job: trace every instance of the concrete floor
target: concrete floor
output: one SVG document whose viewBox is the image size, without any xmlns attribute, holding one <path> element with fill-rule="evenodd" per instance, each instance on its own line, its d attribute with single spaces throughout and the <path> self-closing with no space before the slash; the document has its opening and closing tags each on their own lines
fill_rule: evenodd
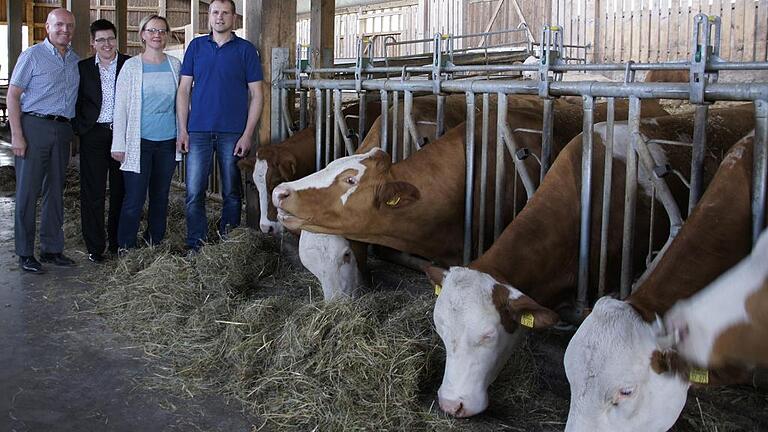
<svg viewBox="0 0 768 432">
<path fill-rule="evenodd" d="M 112 332 L 101 318 L 77 311 L 77 296 L 90 288 L 78 281 L 78 275 L 96 264 L 85 261 L 83 253 L 68 254 L 79 262 L 77 267 L 68 269 L 46 266 L 47 273 L 42 275 L 27 274 L 19 270 L 14 250 L 13 218 L 14 202 L 13 197 L 1 197 L 0 203 L 0 267 L 0 431 L 161 431 L 165 430 L 248 431 L 261 422 L 242 413 L 239 403 L 214 395 L 190 399 L 156 390 L 147 390 L 136 384 L 151 373 L 141 350 L 123 337 Z M 0 144 L 0 161 L 8 162 L 9 146 Z"/>
</svg>

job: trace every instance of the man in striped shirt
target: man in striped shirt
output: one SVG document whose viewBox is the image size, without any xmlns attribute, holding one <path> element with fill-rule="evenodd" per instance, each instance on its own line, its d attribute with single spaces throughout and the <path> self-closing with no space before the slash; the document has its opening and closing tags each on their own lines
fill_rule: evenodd
<svg viewBox="0 0 768 432">
<path fill-rule="evenodd" d="M 21 270 L 32 273 L 42 273 L 42 264 L 34 258 L 36 226 L 37 198 L 42 192 L 42 208 L 40 218 L 40 261 L 60 266 L 71 266 L 75 262 L 64 255 L 63 214 L 63 191 L 73 132 L 71 121 L 75 114 L 75 104 L 79 85 L 78 56 L 70 46 L 75 26 L 74 15 L 65 9 L 59 8 L 50 12 L 45 25 L 47 36 L 43 42 L 29 48 L 21 54 L 11 76 L 7 97 L 8 114 L 12 137 L 12 149 L 15 156 L 16 180 L 15 249 Z"/>
</svg>

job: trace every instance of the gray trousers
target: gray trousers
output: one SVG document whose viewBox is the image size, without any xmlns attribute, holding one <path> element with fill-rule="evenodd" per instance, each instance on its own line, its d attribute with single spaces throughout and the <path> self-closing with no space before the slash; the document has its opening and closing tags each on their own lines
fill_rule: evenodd
<svg viewBox="0 0 768 432">
<path fill-rule="evenodd" d="M 34 256 L 36 227 L 37 199 L 42 194 L 40 221 L 40 253 L 62 253 L 64 248 L 63 224 L 64 220 L 63 207 L 63 191 L 73 132 L 71 124 L 44 119 L 22 114 L 21 123 L 27 146 L 24 158 L 15 157 L 16 183 L 15 236 L 15 251 L 17 256 Z"/>
</svg>

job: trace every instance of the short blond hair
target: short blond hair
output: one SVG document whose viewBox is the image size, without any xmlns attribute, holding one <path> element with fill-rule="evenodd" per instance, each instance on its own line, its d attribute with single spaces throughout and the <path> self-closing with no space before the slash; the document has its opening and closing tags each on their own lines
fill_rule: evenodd
<svg viewBox="0 0 768 432">
<path fill-rule="evenodd" d="M 163 21 L 165 24 L 167 33 L 170 33 L 170 27 L 168 22 L 166 18 L 157 14 L 151 14 L 142 18 L 139 24 L 139 34 L 146 30 L 147 25 L 151 20 L 156 19 Z M 140 36 L 142 45 L 146 42 Z"/>
</svg>

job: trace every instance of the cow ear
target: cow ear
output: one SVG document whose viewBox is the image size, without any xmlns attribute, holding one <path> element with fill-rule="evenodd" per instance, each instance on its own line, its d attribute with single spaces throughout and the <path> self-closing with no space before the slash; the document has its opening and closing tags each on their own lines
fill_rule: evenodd
<svg viewBox="0 0 768 432">
<path fill-rule="evenodd" d="M 287 181 L 291 181 L 295 178 L 296 170 L 296 159 L 294 155 L 287 153 L 283 153 L 278 163 L 278 171 L 281 177 Z"/>
<path fill-rule="evenodd" d="M 374 205 L 378 210 L 383 206 L 393 209 L 405 207 L 419 200 L 420 198 L 420 192 L 415 186 L 407 182 L 398 181 L 394 182 L 388 182 L 378 187 L 374 199 Z"/>
<path fill-rule="evenodd" d="M 441 267 L 437 266 L 429 265 L 424 268 L 424 271 L 427 276 L 434 285 L 442 285 L 444 279 L 448 272 L 447 270 Z"/>
<path fill-rule="evenodd" d="M 559 315 L 553 311 L 540 305 L 531 298 L 508 286 L 496 284 L 493 291 L 493 297 L 494 303 L 498 308 L 503 306 L 502 323 L 508 330 L 513 328 L 512 323 L 535 330 L 548 328 L 556 324 L 559 320 Z"/>
</svg>

